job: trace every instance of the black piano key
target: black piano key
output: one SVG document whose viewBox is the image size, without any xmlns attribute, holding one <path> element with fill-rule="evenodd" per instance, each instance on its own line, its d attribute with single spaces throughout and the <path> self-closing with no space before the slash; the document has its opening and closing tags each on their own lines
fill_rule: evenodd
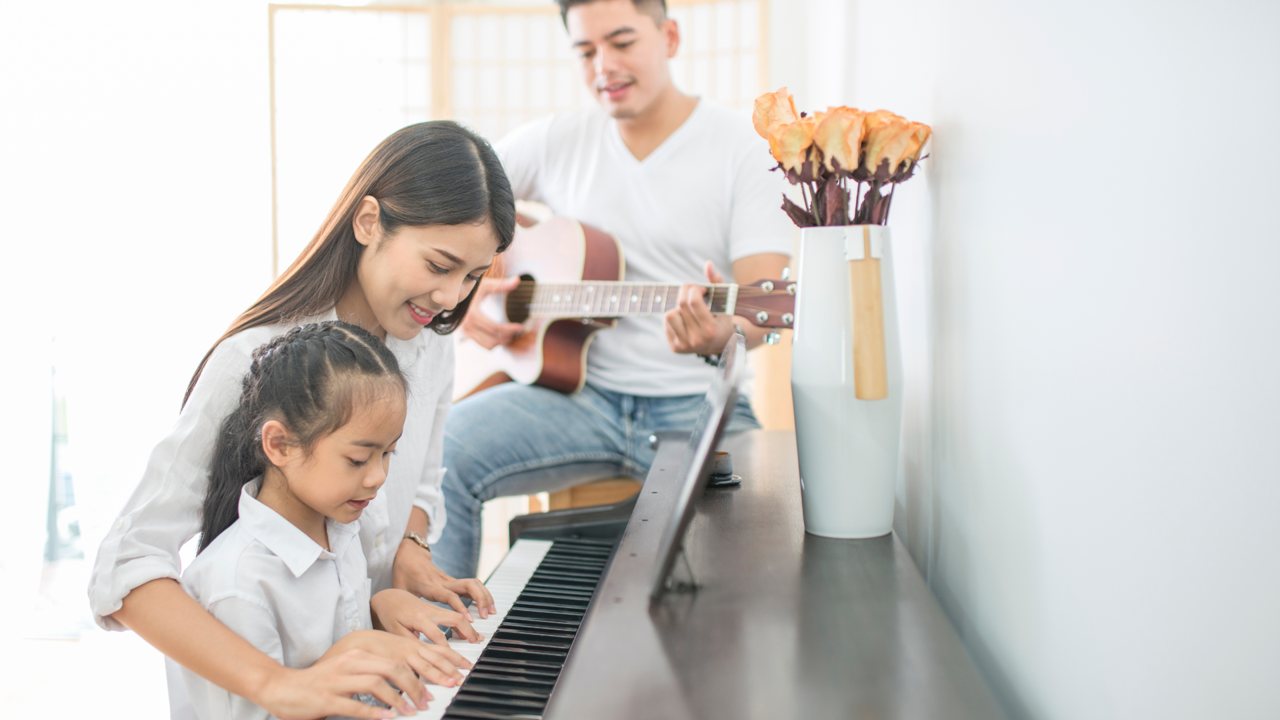
<svg viewBox="0 0 1280 720">
<path fill-rule="evenodd" d="M 443 717 L 478 720 L 539 720 L 566 660 L 577 632 L 603 575 L 615 546 L 613 541 L 582 539 L 556 540 L 512 605 L 446 711 Z"/>
<path fill-rule="evenodd" d="M 487 710 L 478 710 L 468 707 L 461 707 L 454 711 L 453 706 L 449 706 L 449 710 L 444 712 L 444 717 L 457 717 L 461 720 L 543 720 L 542 712 L 491 712 Z"/>
<path fill-rule="evenodd" d="M 491 667 L 503 669 L 507 671 L 516 670 L 524 670 L 534 672 L 549 672 L 557 675 L 563 664 L 528 659 L 491 657 L 485 660 L 485 667 Z"/>
<path fill-rule="evenodd" d="M 525 612 L 519 613 L 513 610 L 509 612 L 505 621 L 542 625 L 562 628 L 567 632 L 575 632 L 580 625 L 580 620 L 576 620 L 563 615 L 550 616 L 546 613 L 537 613 Z"/>
<path fill-rule="evenodd" d="M 541 583 L 530 583 L 526 588 L 526 592 L 536 592 L 545 595 L 552 595 L 571 599 L 588 601 L 594 593 L 575 589 L 557 587 L 553 585 L 548 585 Z"/>
<path fill-rule="evenodd" d="M 540 713 L 546 704 L 539 700 L 533 700 L 497 695 L 488 695 L 464 691 L 460 691 L 455 697 L 452 704 L 460 709 L 470 709 L 485 710 L 495 712 L 508 712 L 512 711 Z"/>
<path fill-rule="evenodd" d="M 504 665 L 501 658 L 491 658 L 486 664 L 484 671 L 490 673 L 507 676 L 524 677 L 532 679 L 549 679 L 553 682 L 558 676 L 562 668 L 558 664 L 548 668 L 533 667 L 528 665 Z"/>
<path fill-rule="evenodd" d="M 509 672 L 499 668 L 487 668 L 481 676 L 467 687 L 473 688 L 483 686 L 494 688 L 521 689 L 538 691 L 549 694 L 551 688 L 557 680 L 559 672 L 548 674 L 533 674 L 519 671 Z"/>
<path fill-rule="evenodd" d="M 520 599 L 527 599 L 531 601 L 550 601 L 559 607 L 568 607 L 585 608 L 588 604 L 588 599 L 564 597 L 558 593 L 539 591 L 541 590 L 526 590 L 520 594 Z"/>
<path fill-rule="evenodd" d="M 495 644 L 491 642 L 482 655 L 482 660 L 484 655 L 492 653 L 494 657 L 513 659 L 523 659 L 557 663 L 562 666 L 567 653 L 561 653 L 536 650 L 518 646 L 509 646 L 499 643 Z M 474 667 L 479 667 L 479 660 L 473 668 L 474 675 Z"/>
<path fill-rule="evenodd" d="M 552 694 L 547 688 L 536 687 L 522 688 L 501 688 L 496 685 L 484 685 L 476 684 L 466 692 L 473 692 L 482 696 L 499 697 L 521 697 L 527 700 L 539 700 L 545 703 Z"/>
<path fill-rule="evenodd" d="M 551 625 L 538 623 L 511 621 L 509 619 L 502 624 L 502 629 L 509 629 L 519 631 L 535 633 L 549 637 L 560 637 L 571 639 L 576 636 L 575 628 L 566 628 L 562 626 Z"/>
<path fill-rule="evenodd" d="M 493 640 L 498 641 L 503 645 L 539 649 L 568 651 L 572 644 L 572 640 L 568 641 L 529 633 L 513 631 L 505 631 L 500 629 L 493 635 Z"/>
</svg>

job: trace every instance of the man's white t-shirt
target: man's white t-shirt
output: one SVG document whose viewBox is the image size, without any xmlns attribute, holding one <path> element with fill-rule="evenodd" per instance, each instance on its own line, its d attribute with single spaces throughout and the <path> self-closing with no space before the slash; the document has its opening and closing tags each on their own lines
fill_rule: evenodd
<svg viewBox="0 0 1280 720">
<path fill-rule="evenodd" d="M 637 160 L 621 139 L 616 122 L 597 106 L 538 120 L 518 128 L 496 145 L 517 199 L 542 202 L 558 215 L 570 217 L 614 235 L 623 245 L 627 281 L 661 283 L 707 282 L 702 268 L 707 259 L 731 282 L 733 261 L 759 253 L 792 253 L 792 225 L 780 207 L 786 183 L 769 153 L 767 143 L 755 133 L 749 117 L 701 98 L 689 118 L 643 161 Z M 696 355 L 674 353 L 667 343 L 661 316 L 621 318 L 616 327 L 597 332 L 588 352 L 588 382 L 607 390 L 642 396 L 694 395 L 707 391 L 714 370 Z"/>
</svg>

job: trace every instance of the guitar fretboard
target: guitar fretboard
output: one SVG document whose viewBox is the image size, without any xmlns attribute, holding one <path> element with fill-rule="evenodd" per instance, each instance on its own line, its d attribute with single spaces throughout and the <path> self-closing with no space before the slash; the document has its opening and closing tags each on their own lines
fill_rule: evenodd
<svg viewBox="0 0 1280 720">
<path fill-rule="evenodd" d="M 662 314 L 676 307 L 681 285 L 671 284 L 655 284 L 609 281 L 585 281 L 578 283 L 550 284 L 523 283 L 511 292 L 508 302 L 527 307 L 530 315 L 536 317 L 611 317 Z M 739 285 L 734 284 L 701 285 L 709 291 L 702 297 L 714 314 L 734 314 Z"/>
</svg>

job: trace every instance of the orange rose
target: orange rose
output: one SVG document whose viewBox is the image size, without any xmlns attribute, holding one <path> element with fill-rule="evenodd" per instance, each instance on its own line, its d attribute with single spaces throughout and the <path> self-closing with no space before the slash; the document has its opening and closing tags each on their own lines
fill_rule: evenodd
<svg viewBox="0 0 1280 720">
<path fill-rule="evenodd" d="M 753 120 L 754 127 L 759 135 L 767 139 L 775 125 L 791 123 L 799 119 L 799 114 L 795 108 L 793 99 L 784 86 L 774 93 L 766 93 L 757 98 L 754 103 Z"/>
<path fill-rule="evenodd" d="M 753 115 L 753 123 L 757 133 L 769 141 L 771 153 L 776 161 L 781 162 L 782 154 L 775 138 L 777 128 L 795 121 L 799 119 L 792 97 L 784 87 L 775 92 L 762 95 L 755 100 Z"/>
<path fill-rule="evenodd" d="M 862 159 L 862 167 L 870 176 L 875 176 L 882 164 L 887 163 L 887 175 L 894 175 L 914 144 L 917 155 L 923 143 L 916 142 L 916 131 L 912 123 L 888 111 L 878 111 L 869 114 L 866 120 L 865 141 L 865 148 Z"/>
<path fill-rule="evenodd" d="M 801 172 L 803 163 L 813 158 L 810 150 L 812 146 L 816 121 L 814 117 L 806 117 L 784 125 L 775 125 L 769 137 L 771 148 L 776 148 L 775 157 L 786 171 Z"/>
<path fill-rule="evenodd" d="M 851 172 L 857 168 L 866 113 L 847 107 L 836 107 L 815 116 L 816 126 L 813 136 L 813 142 L 821 152 L 824 159 L 824 165 L 828 171 L 835 172 L 837 168 L 845 172 Z"/>
<path fill-rule="evenodd" d="M 912 122 L 911 125 L 915 134 L 908 146 L 906 158 L 913 166 L 919 159 L 924 147 L 931 135 L 931 127 L 921 123 Z"/>
</svg>

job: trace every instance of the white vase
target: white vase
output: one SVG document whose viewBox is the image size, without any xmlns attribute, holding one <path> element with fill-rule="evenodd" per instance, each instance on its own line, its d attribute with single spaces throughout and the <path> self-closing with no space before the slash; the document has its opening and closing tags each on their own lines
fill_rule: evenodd
<svg viewBox="0 0 1280 720">
<path fill-rule="evenodd" d="M 902 412 L 903 384 L 890 234 L 887 226 L 863 225 L 839 227 L 814 227 L 802 229 L 792 359 L 792 384 L 805 526 L 808 533 L 835 538 L 865 538 L 882 536 L 892 531 Z"/>
</svg>

